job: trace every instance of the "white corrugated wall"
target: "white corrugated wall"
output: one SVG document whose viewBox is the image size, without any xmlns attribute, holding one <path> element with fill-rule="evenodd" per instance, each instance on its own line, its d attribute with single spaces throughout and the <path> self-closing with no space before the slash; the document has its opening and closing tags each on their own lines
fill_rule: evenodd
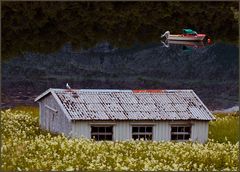
<svg viewBox="0 0 240 172">
<path fill-rule="evenodd" d="M 72 124 L 72 136 L 74 137 L 81 138 L 79 137 L 84 137 L 90 139 L 91 137 L 91 126 L 90 126 L 88 121 L 73 121 Z"/>
<path fill-rule="evenodd" d="M 113 132 L 113 139 L 116 140 L 127 140 L 131 139 L 132 127 L 131 129 L 130 122 L 128 121 L 120 121 L 119 123 L 118 121 L 114 127 Z"/>
<path fill-rule="evenodd" d="M 118 121 L 113 124 L 113 122 L 108 122 L 113 125 L 113 140 L 118 140 L 118 141 L 131 139 L 132 137 L 132 125 L 135 124 L 139 123 L 140 126 L 143 123 L 148 124 L 147 122 L 143 122 L 123 121 Z M 171 122 L 167 121 L 160 121 L 156 122 L 149 122 L 150 125 L 153 125 L 153 140 L 160 141 L 169 141 L 171 138 L 171 125 L 174 124 L 184 124 L 184 122 L 180 122 L 174 121 Z M 202 143 L 206 142 L 208 137 L 208 121 L 193 121 L 195 122 L 191 122 L 192 127 L 191 130 L 191 136 L 192 140 L 201 142 Z M 75 121 L 77 122 L 73 122 L 72 135 L 74 137 L 80 137 L 91 138 L 91 128 L 92 122 L 86 121 Z M 106 121 L 98 121 L 93 123 L 95 124 L 93 125 L 104 123 L 109 123 Z M 186 121 L 186 124 L 189 124 L 189 121 Z"/>
<path fill-rule="evenodd" d="M 206 142 L 208 138 L 208 121 L 196 121 L 195 121 L 193 126 L 192 124 L 192 132 L 191 136 L 192 140 L 201 142 L 202 143 Z"/>
<path fill-rule="evenodd" d="M 155 126 L 153 128 L 153 140 L 160 141 L 169 141 L 170 139 L 170 137 L 171 127 L 170 127 L 168 122 L 164 121 L 158 121 L 160 122 L 156 122 Z"/>
</svg>

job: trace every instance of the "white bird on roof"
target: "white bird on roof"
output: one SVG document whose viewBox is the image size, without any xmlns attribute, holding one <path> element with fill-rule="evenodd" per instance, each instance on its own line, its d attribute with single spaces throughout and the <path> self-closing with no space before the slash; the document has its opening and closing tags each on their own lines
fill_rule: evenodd
<svg viewBox="0 0 240 172">
<path fill-rule="evenodd" d="M 66 84 L 66 88 L 71 89 L 71 88 L 67 82 Z"/>
</svg>

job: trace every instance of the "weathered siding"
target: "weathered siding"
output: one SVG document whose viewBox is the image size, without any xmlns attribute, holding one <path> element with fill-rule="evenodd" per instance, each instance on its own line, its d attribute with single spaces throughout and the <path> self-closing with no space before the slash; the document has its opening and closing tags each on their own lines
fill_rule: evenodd
<svg viewBox="0 0 240 172">
<path fill-rule="evenodd" d="M 193 126 L 192 124 L 192 134 L 191 136 L 192 140 L 201 142 L 202 143 L 206 142 L 208 138 L 208 121 L 196 121 L 195 121 Z"/>
<path fill-rule="evenodd" d="M 120 121 L 119 123 L 118 121 L 114 127 L 113 134 L 113 138 L 116 140 L 120 140 L 118 141 L 124 140 L 128 140 L 132 138 L 131 134 L 132 132 L 132 128 L 129 121 Z"/>
<path fill-rule="evenodd" d="M 88 121 L 74 121 L 72 124 L 72 137 L 73 137 L 81 138 L 79 137 L 89 138 L 90 140 L 91 136 L 91 126 L 90 126 Z"/>
<path fill-rule="evenodd" d="M 48 130 L 54 133 L 63 133 L 67 135 L 68 135 L 71 130 L 71 121 L 69 121 L 52 95 L 49 95 L 40 101 L 40 128 Z M 57 112 L 55 112 L 46 107 L 46 105 L 52 108 L 57 110 Z"/>
<path fill-rule="evenodd" d="M 158 122 L 156 122 L 156 124 L 153 129 L 153 139 L 157 141 L 169 141 L 170 139 L 171 125 L 170 127 L 168 122 L 160 121 Z"/>
<path fill-rule="evenodd" d="M 187 122 L 181 121 L 159 121 L 155 122 L 135 121 L 117 121 L 113 123 L 114 122 L 102 121 L 96 121 L 95 120 L 94 125 L 105 123 L 105 124 L 109 123 L 113 125 L 113 140 L 127 140 L 132 138 L 132 126 L 135 125 L 139 125 L 146 124 L 153 125 L 153 140 L 158 141 L 170 141 L 171 139 L 171 125 L 180 124 L 191 124 L 191 139 L 195 141 L 198 141 L 202 143 L 206 142 L 208 137 L 208 122 L 206 121 L 197 121 L 193 122 L 185 121 Z M 93 122 L 87 121 L 77 121 L 73 123 L 73 125 L 72 136 L 75 137 L 79 138 L 80 137 L 91 138 L 91 125 L 93 125 Z"/>
</svg>

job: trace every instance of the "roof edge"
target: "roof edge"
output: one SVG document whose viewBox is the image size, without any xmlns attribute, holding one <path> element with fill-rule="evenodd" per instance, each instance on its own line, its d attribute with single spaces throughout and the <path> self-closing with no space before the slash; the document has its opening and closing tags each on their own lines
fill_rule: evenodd
<svg viewBox="0 0 240 172">
<path fill-rule="evenodd" d="M 66 109 L 61 106 L 62 105 L 63 105 L 58 97 L 54 91 L 56 90 L 60 90 L 62 89 L 58 89 L 50 88 L 44 92 L 36 98 L 35 98 L 34 102 L 40 101 L 40 100 L 50 93 L 51 93 L 54 98 L 57 102 L 60 108 L 65 114 L 69 121 L 70 120 L 71 120 L 70 116 Z"/>
<path fill-rule="evenodd" d="M 43 98 L 44 97 L 51 92 L 52 94 L 52 90 L 54 89 L 50 88 L 48 89 L 44 92 L 34 99 L 34 102 L 36 102 Z"/>
<path fill-rule="evenodd" d="M 72 120 L 68 111 L 65 109 L 63 104 L 57 95 L 54 91 L 51 91 L 52 95 L 58 104 L 60 108 L 66 116 L 70 122 Z"/>
<path fill-rule="evenodd" d="M 210 120 L 216 120 L 216 119 L 212 113 L 210 111 L 201 100 L 193 90 L 192 91 L 192 92 L 194 95 L 203 106 L 208 113 L 209 115 L 212 119 Z"/>
</svg>

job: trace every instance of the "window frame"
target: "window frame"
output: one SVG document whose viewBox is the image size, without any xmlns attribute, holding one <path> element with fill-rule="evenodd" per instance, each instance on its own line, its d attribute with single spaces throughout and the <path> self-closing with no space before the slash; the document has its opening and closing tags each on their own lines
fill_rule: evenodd
<svg viewBox="0 0 240 172">
<path fill-rule="evenodd" d="M 171 125 L 170 136 L 170 140 L 173 141 L 189 141 L 190 138 L 191 140 L 192 130 L 192 125 L 190 124 L 173 124 Z M 178 129 L 183 127 L 184 128 L 183 131 L 178 131 L 181 129 Z M 172 131 L 173 129 L 174 126 L 176 129 L 176 131 Z M 189 127 L 189 131 L 186 131 L 186 128 Z M 179 136 L 182 136 L 182 139 L 179 139 Z M 174 136 L 177 138 L 173 139 L 173 137 Z M 187 139 L 186 137 L 187 135 Z"/>
<path fill-rule="evenodd" d="M 90 136 L 91 134 L 91 139 L 93 139 L 97 141 L 113 141 L 113 125 L 91 125 L 90 128 L 91 126 Z M 96 132 L 92 132 L 93 128 L 93 127 L 97 128 L 97 131 Z M 109 132 L 107 132 L 107 128 L 108 128 L 111 127 L 111 131 Z M 104 128 L 104 132 L 100 131 L 102 132 L 98 131 L 101 129 L 99 128 Z M 106 136 L 110 136 L 111 138 L 111 140 L 106 138 L 108 137 Z M 104 139 L 100 139 L 100 137 L 102 137 L 103 135 Z M 97 136 L 97 138 L 93 138 L 93 136 Z"/>
<path fill-rule="evenodd" d="M 142 125 L 135 124 L 131 126 L 132 128 L 132 139 L 136 140 L 139 139 L 137 140 L 139 140 L 143 138 L 145 140 L 152 141 L 153 139 L 153 131 L 154 125 L 149 125 L 145 124 L 147 125 Z M 146 132 L 147 128 L 147 127 L 151 127 L 151 132 Z M 138 132 L 133 132 L 134 128 L 133 130 L 134 126 L 136 128 L 138 128 L 137 131 Z M 144 126 L 144 132 L 140 131 L 141 130 L 140 128 L 143 128 Z M 134 136 L 137 136 L 137 138 L 135 139 Z M 149 135 L 150 139 L 147 138 Z M 142 137 L 143 136 L 145 137 Z"/>
</svg>

